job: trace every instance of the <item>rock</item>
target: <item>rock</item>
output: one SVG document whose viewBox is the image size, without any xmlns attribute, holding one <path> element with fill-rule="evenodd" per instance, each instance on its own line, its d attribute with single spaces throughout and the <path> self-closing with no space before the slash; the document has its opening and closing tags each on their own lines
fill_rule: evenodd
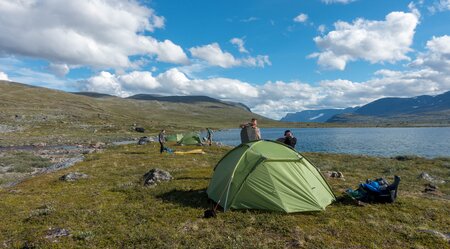
<svg viewBox="0 0 450 249">
<path fill-rule="evenodd" d="M 135 131 L 138 132 L 144 133 L 145 131 L 146 130 L 142 127 L 135 127 Z"/>
<path fill-rule="evenodd" d="M 144 145 L 150 142 L 150 141 L 149 137 L 145 136 L 143 137 L 141 137 L 138 142 L 138 145 Z"/>
<path fill-rule="evenodd" d="M 418 177 L 418 179 L 422 179 L 428 181 L 428 182 L 437 183 L 444 183 L 446 182 L 442 180 L 438 180 L 431 176 L 426 172 L 422 172 Z"/>
<path fill-rule="evenodd" d="M 153 186 L 160 182 L 165 181 L 169 181 L 173 179 L 169 172 L 160 169 L 154 168 L 156 169 L 152 169 L 143 176 L 144 180 L 144 185 L 148 185 Z"/>
<path fill-rule="evenodd" d="M 94 144 L 90 144 L 89 148 L 90 147 L 91 148 L 100 149 L 105 147 L 106 145 L 106 144 L 102 142 L 98 142 Z"/>
<path fill-rule="evenodd" d="M 69 230 L 62 228 L 51 228 L 47 231 L 47 235 L 44 237 L 48 239 L 53 239 L 66 236 L 69 236 L 70 234 Z"/>
<path fill-rule="evenodd" d="M 417 230 L 420 232 L 428 233 L 440 238 L 448 242 L 450 242 L 450 233 L 445 233 L 445 234 L 435 230 L 423 229 L 421 230 Z"/>
<path fill-rule="evenodd" d="M 32 146 L 37 147 L 43 147 L 47 146 L 47 144 L 43 142 L 38 143 L 32 144 Z"/>
<path fill-rule="evenodd" d="M 429 183 L 425 185 L 425 188 L 423 192 L 425 193 L 430 192 L 436 192 L 438 189 L 439 188 L 435 185 L 431 183 Z"/>
<path fill-rule="evenodd" d="M 393 159 L 400 161 L 405 161 L 414 159 L 410 156 L 401 155 L 399 156 L 393 157 Z"/>
<path fill-rule="evenodd" d="M 76 181 L 80 179 L 84 179 L 90 177 L 86 174 L 77 172 L 72 172 L 70 173 L 69 173 L 60 177 L 59 179 L 63 181 Z"/>
<path fill-rule="evenodd" d="M 329 177 L 332 178 L 344 178 L 344 176 L 342 172 L 336 171 L 329 171 L 325 174 Z"/>
</svg>

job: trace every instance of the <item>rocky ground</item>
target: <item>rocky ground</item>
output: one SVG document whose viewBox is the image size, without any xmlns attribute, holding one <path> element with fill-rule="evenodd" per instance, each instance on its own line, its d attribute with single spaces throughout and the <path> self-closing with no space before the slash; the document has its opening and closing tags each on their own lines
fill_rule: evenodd
<svg viewBox="0 0 450 249">
<path fill-rule="evenodd" d="M 0 147 L 0 187 L 10 187 L 27 178 L 69 167 L 84 159 L 84 155 L 97 152 L 105 147 L 105 143 L 98 143 L 86 146 L 85 145 L 67 146 L 47 146 L 43 143 L 30 146 L 20 146 Z"/>
</svg>

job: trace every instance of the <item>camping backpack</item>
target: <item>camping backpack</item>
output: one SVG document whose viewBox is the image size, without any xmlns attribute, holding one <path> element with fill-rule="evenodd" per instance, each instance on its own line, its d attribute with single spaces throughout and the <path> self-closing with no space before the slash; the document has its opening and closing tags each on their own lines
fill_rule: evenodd
<svg viewBox="0 0 450 249">
<path fill-rule="evenodd" d="M 242 128 L 240 133 L 241 139 L 241 143 L 246 143 L 257 140 L 255 129 L 250 126 L 251 125 L 247 125 L 243 128 Z"/>
</svg>

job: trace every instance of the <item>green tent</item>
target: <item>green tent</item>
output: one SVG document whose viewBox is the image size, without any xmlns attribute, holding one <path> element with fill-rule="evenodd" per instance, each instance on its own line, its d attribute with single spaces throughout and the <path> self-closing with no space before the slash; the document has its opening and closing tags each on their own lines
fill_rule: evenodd
<svg viewBox="0 0 450 249">
<path fill-rule="evenodd" d="M 199 135 L 196 133 L 187 133 L 189 134 L 185 134 L 178 142 L 178 144 L 185 145 L 194 145 L 201 144 L 201 140 Z"/>
<path fill-rule="evenodd" d="M 172 142 L 176 142 L 180 141 L 183 137 L 183 134 L 174 134 L 166 136 L 166 141 Z"/>
<path fill-rule="evenodd" d="M 242 144 L 229 152 L 218 162 L 207 190 L 208 197 L 223 207 L 225 211 L 229 209 L 257 209 L 286 212 L 318 211 L 323 210 L 336 199 L 330 187 L 317 168 L 303 156 L 293 149 L 281 143 L 270 141 L 260 140 Z"/>
</svg>

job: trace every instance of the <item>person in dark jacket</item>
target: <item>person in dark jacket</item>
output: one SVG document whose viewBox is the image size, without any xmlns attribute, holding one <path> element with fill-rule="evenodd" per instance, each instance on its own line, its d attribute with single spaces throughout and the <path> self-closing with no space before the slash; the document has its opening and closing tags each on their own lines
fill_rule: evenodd
<svg viewBox="0 0 450 249">
<path fill-rule="evenodd" d="M 165 135 L 165 129 L 161 130 L 161 131 L 158 136 L 158 140 L 160 144 L 160 151 L 161 155 L 164 151 L 168 151 L 167 150 L 164 144 L 165 144 L 166 140 Z"/>
<path fill-rule="evenodd" d="M 290 147 L 295 148 L 297 141 L 297 139 L 295 138 L 290 130 L 286 130 L 284 133 L 284 139 L 283 143 L 285 143 L 287 145 L 292 146 Z"/>
<path fill-rule="evenodd" d="M 206 141 L 209 146 L 213 145 L 212 144 L 212 141 L 213 133 L 212 129 L 208 128 L 206 128 L 207 130 L 207 139 Z"/>
</svg>

